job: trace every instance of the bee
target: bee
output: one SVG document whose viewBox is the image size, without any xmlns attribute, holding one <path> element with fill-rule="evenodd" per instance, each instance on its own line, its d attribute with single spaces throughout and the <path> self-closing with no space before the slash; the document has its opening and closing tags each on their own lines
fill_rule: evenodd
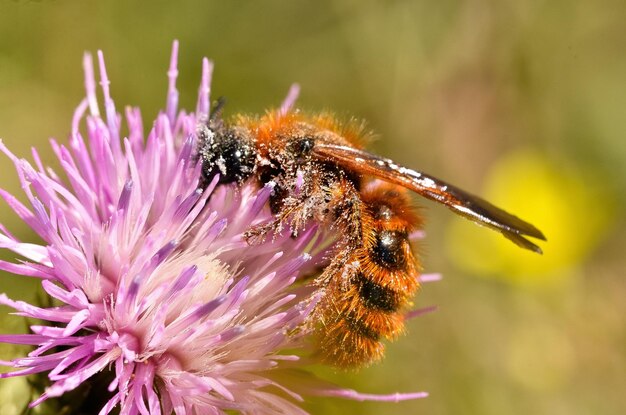
<svg viewBox="0 0 626 415">
<path fill-rule="evenodd" d="M 270 222 L 251 227 L 244 236 L 250 244 L 259 243 L 271 234 L 278 234 L 287 227 L 294 237 L 313 222 L 331 231 L 336 237 L 333 254 L 314 281 L 323 294 L 309 322 L 317 333 L 317 349 L 324 361 L 342 369 L 368 365 L 382 358 L 384 351 L 384 340 L 393 340 L 404 331 L 404 316 L 418 287 L 419 264 L 413 253 L 409 235 L 422 226 L 422 219 L 411 203 L 409 191 L 444 205 L 459 215 L 499 232 L 520 247 L 541 253 L 541 249 L 526 237 L 546 240 L 537 228 L 482 199 L 425 173 L 400 166 L 391 160 L 367 152 L 363 147 L 365 133 L 361 123 L 354 122 L 342 123 L 330 114 L 306 115 L 296 111 L 271 111 L 260 117 L 238 116 L 230 123 L 223 122 L 219 108 L 199 130 L 199 153 L 202 164 L 202 179 L 208 184 L 218 175 L 219 184 L 240 183 L 255 179 L 260 186 L 271 182 L 274 187 L 269 203 L 273 218 Z"/>
</svg>

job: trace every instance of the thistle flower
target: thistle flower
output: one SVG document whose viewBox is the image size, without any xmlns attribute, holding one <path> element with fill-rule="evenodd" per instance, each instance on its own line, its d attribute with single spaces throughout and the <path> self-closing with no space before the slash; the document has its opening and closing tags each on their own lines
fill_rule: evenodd
<svg viewBox="0 0 626 415">
<path fill-rule="evenodd" d="M 35 346 L 28 356 L 0 363 L 18 369 L 0 378 L 38 374 L 46 375 L 49 385 L 31 407 L 92 382 L 96 376 L 106 375 L 109 393 L 98 409 L 105 415 L 118 406 L 121 414 L 216 414 L 231 410 L 247 413 L 290 414 L 305 413 L 297 404 L 306 395 L 336 396 L 360 400 L 398 401 L 423 397 L 424 393 L 369 395 L 343 389 L 302 373 L 307 360 L 287 351 L 306 348 L 306 321 L 320 295 L 314 290 L 296 282 L 325 259 L 326 235 L 314 226 L 295 239 L 286 235 L 251 248 L 241 237 L 250 226 L 271 219 L 267 203 L 272 186 L 217 186 L 217 181 L 200 187 L 200 166 L 196 154 L 197 126 L 209 117 L 212 64 L 204 58 L 196 112 L 179 112 L 176 85 L 178 44 L 173 43 L 166 108 L 157 117 L 145 139 L 139 108 L 126 109 L 127 137 L 121 138 L 122 118 L 116 111 L 111 95 L 102 53 L 98 53 L 100 83 L 104 100 L 104 116 L 100 111 L 91 56 L 84 57 L 86 95 L 73 117 L 69 146 L 50 141 L 65 177 L 42 165 L 37 150 L 33 150 L 34 165 L 13 155 L 0 141 L 0 148 L 14 164 L 28 202 L 24 204 L 2 189 L 0 195 L 24 222 L 40 236 L 42 244 L 22 243 L 0 224 L 0 248 L 9 249 L 23 258 L 16 263 L 0 261 L 0 269 L 18 275 L 38 278 L 54 306 L 42 307 L 0 296 L 0 303 L 16 309 L 18 315 L 37 319 L 43 323 L 31 326 L 31 334 L 0 335 L 0 342 Z M 298 93 L 293 88 L 282 108 L 288 111 Z"/>
</svg>

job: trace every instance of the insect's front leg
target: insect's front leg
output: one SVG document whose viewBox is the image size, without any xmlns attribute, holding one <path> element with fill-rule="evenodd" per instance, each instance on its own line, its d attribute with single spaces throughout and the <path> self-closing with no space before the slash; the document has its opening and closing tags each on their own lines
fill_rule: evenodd
<svg viewBox="0 0 626 415">
<path fill-rule="evenodd" d="M 317 219 L 317 222 L 325 222 L 316 217 L 319 209 L 327 203 L 327 189 L 319 183 L 320 178 L 318 174 L 311 169 L 301 170 L 295 168 L 277 175 L 271 179 L 275 183 L 274 192 L 270 198 L 270 208 L 275 217 L 271 221 L 254 226 L 244 233 L 244 237 L 248 243 L 253 244 L 262 243 L 270 234 L 274 238 L 282 233 L 287 225 L 292 237 L 297 237 L 299 233 L 306 229 L 312 219 Z"/>
<path fill-rule="evenodd" d="M 290 198 L 286 198 L 282 203 L 281 209 L 275 214 L 273 219 L 268 222 L 253 226 L 244 233 L 244 238 L 248 244 L 253 245 L 263 243 L 270 234 L 274 240 L 281 233 L 292 216 L 302 210 L 303 201 Z"/>
<path fill-rule="evenodd" d="M 342 285 L 348 286 L 353 273 L 346 271 L 351 269 L 348 263 L 353 256 L 353 252 L 363 246 L 363 228 L 364 206 L 359 193 L 347 179 L 340 179 L 328 185 L 325 197 L 326 204 L 322 205 L 320 214 L 324 216 L 331 229 L 338 238 L 335 247 L 335 253 L 329 264 L 315 281 L 320 286 L 325 287 L 332 278 L 339 278 Z"/>
</svg>

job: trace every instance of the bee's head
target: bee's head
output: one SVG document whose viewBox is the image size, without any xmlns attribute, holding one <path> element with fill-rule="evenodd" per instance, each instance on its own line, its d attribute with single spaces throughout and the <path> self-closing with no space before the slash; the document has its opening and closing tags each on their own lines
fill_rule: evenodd
<svg viewBox="0 0 626 415">
<path fill-rule="evenodd" d="M 221 127 L 216 130 L 205 127 L 200 135 L 201 141 L 201 145 L 200 154 L 203 160 L 202 169 L 202 174 L 205 181 L 210 182 L 215 175 L 219 174 L 219 184 L 225 183 L 242 182 L 253 174 L 256 162 L 256 149 L 253 141 L 249 136 L 244 129 L 238 128 Z"/>
</svg>

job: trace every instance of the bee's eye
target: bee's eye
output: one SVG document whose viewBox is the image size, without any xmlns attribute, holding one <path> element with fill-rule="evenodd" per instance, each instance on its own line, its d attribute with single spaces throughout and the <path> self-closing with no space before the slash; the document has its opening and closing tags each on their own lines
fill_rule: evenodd
<svg viewBox="0 0 626 415">
<path fill-rule="evenodd" d="M 311 137 L 307 137 L 302 140 L 301 144 L 301 148 L 303 153 L 309 153 L 313 149 L 315 142 L 315 140 Z"/>
<path fill-rule="evenodd" d="M 315 144 L 315 139 L 309 136 L 305 136 L 305 137 L 296 139 L 293 145 L 293 150 L 296 154 L 296 155 L 301 157 L 306 156 L 312 151 Z"/>
</svg>

